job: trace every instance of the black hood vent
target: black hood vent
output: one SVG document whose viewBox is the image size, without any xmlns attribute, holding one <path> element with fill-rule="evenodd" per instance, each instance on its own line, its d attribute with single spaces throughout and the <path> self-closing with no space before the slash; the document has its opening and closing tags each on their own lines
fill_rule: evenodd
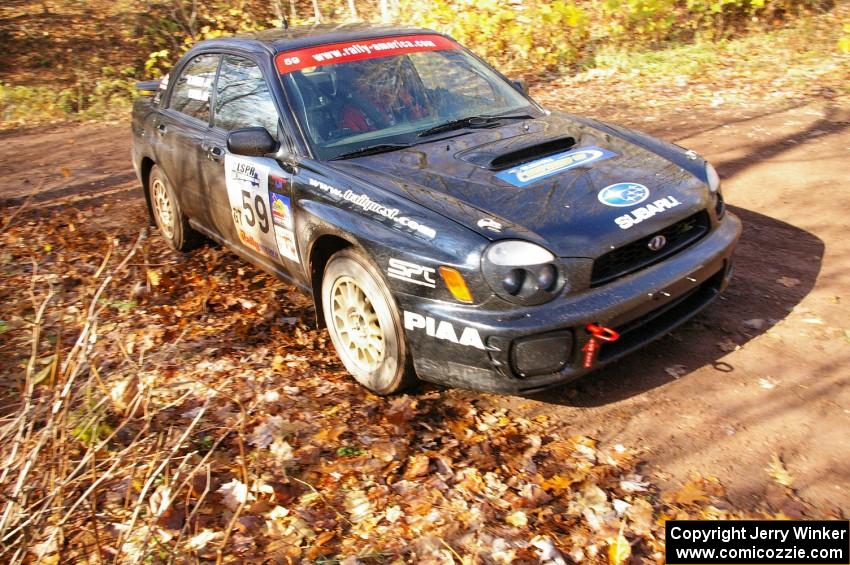
<svg viewBox="0 0 850 565">
<path fill-rule="evenodd" d="M 459 155 L 462 159 L 473 164 L 492 170 L 502 170 L 534 160 L 545 157 L 571 149 L 577 144 L 574 137 L 560 137 L 541 141 L 539 138 L 531 140 L 524 136 L 521 136 L 474 148 Z"/>
<path fill-rule="evenodd" d="M 519 165 L 532 160 L 541 158 L 567 150 L 575 146 L 576 142 L 574 138 L 569 137 L 552 140 L 545 142 L 521 148 L 495 157 L 489 164 L 489 168 L 493 170 L 499 170 Z"/>
</svg>

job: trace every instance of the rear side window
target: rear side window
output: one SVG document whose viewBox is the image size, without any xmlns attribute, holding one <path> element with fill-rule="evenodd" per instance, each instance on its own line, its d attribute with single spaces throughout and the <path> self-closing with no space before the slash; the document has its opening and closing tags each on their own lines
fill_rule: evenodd
<svg viewBox="0 0 850 565">
<path fill-rule="evenodd" d="M 241 128 L 261 126 L 266 128 L 274 137 L 277 133 L 278 115 L 268 85 L 257 64 L 246 58 L 225 54 L 216 87 L 216 95 L 214 119 L 214 125 L 228 131 Z"/>
<path fill-rule="evenodd" d="M 209 122 L 210 110 L 210 96 L 220 56 L 215 54 L 198 55 L 188 63 L 177 80 L 170 101 L 169 108 L 205 122 Z"/>
</svg>

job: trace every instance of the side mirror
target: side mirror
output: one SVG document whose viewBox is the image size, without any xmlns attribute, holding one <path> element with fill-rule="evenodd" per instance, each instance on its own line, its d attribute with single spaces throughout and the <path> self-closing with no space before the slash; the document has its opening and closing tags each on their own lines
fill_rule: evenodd
<svg viewBox="0 0 850 565">
<path fill-rule="evenodd" d="M 227 137 L 227 148 L 229 152 L 237 155 L 262 157 L 276 153 L 279 147 L 278 141 L 263 127 L 251 127 L 231 131 Z"/>
<path fill-rule="evenodd" d="M 521 79 L 512 79 L 511 82 L 515 89 L 522 93 L 526 95 L 528 94 L 528 90 L 527 85 L 525 81 Z"/>
</svg>

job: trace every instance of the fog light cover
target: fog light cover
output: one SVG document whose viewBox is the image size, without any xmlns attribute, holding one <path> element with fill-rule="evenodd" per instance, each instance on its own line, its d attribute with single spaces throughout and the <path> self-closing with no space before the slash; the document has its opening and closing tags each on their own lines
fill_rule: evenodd
<svg viewBox="0 0 850 565">
<path fill-rule="evenodd" d="M 565 331 L 516 340 L 513 346 L 512 357 L 513 368 L 520 377 L 527 377 L 555 373 L 561 370 L 568 362 L 572 356 L 573 344 L 574 340 L 571 332 Z"/>
</svg>

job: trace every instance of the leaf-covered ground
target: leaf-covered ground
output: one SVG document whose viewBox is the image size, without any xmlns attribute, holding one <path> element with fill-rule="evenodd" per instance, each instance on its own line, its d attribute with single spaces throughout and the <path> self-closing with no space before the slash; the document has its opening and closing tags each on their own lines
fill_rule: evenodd
<svg viewBox="0 0 850 565">
<path fill-rule="evenodd" d="M 169 250 L 157 234 L 148 235 L 143 209 L 94 204 L 50 212 L 9 209 L 3 222 L 0 291 L 3 344 L 0 350 L 0 456 L 2 560 L 157 562 L 175 560 L 306 562 L 531 563 L 658 561 L 663 557 L 663 520 L 674 517 L 774 516 L 771 512 L 748 513 L 728 507 L 720 481 L 695 475 L 681 490 L 662 493 L 642 474 L 635 446 L 597 443 L 594 438 L 574 435 L 544 415 L 530 419 L 508 409 L 495 410 L 447 391 L 424 386 L 412 394 L 386 399 L 369 394 L 342 370 L 324 332 L 314 328 L 312 304 L 307 297 L 212 245 L 184 257 Z M 786 510 L 792 515 L 805 510 L 788 489 Z M 777 480 L 787 473 L 777 459 Z"/>
</svg>

